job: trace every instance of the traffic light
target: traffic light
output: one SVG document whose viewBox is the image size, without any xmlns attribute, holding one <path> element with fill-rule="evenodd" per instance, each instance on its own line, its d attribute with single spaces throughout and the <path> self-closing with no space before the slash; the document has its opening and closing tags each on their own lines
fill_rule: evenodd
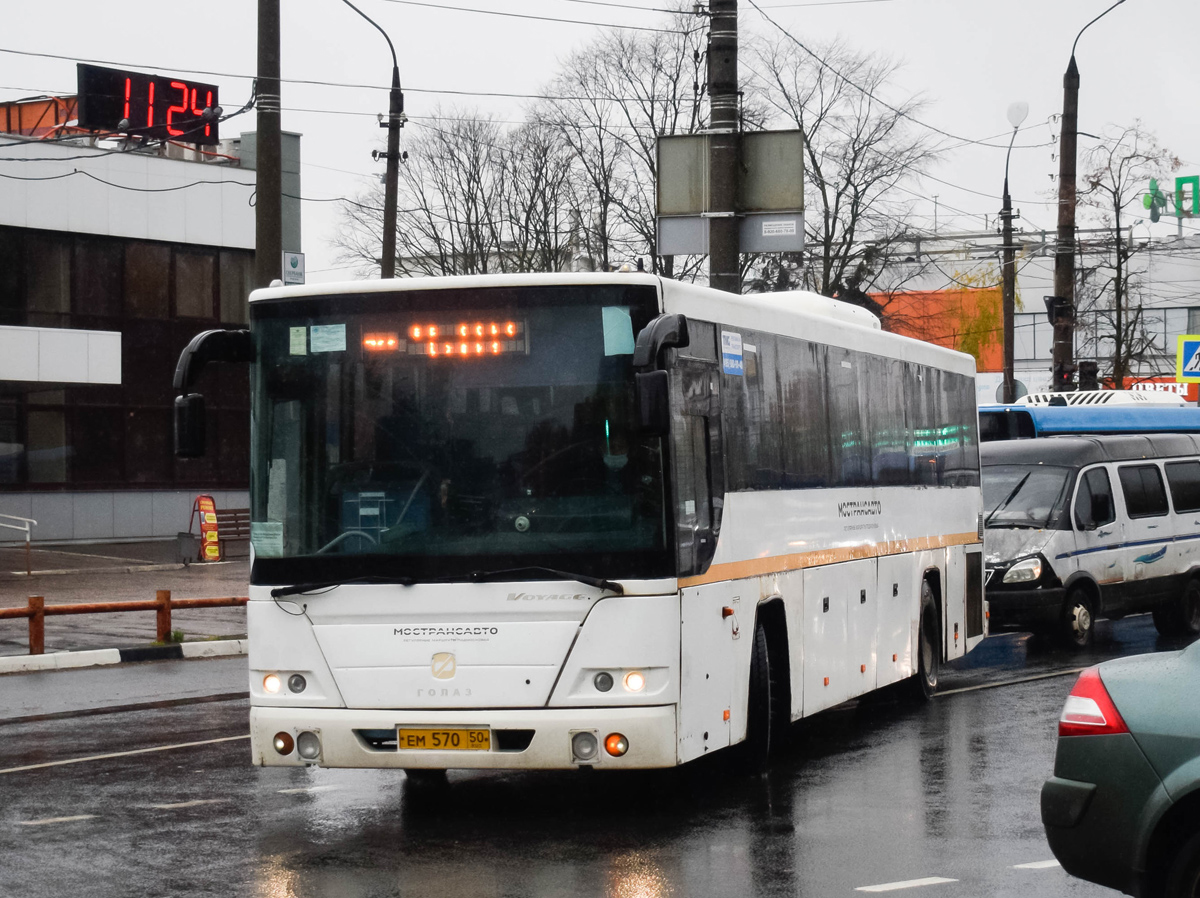
<svg viewBox="0 0 1200 898">
<path fill-rule="evenodd" d="M 1078 389 L 1082 391 L 1093 391 L 1099 389 L 1098 372 L 1098 363 L 1094 361 L 1082 361 L 1078 363 L 1078 372 L 1079 378 L 1078 385 Z"/>
<path fill-rule="evenodd" d="M 1055 392 L 1064 392 L 1072 390 L 1074 387 L 1072 378 L 1076 370 L 1076 365 L 1069 363 L 1059 363 L 1054 365 L 1052 378 L 1053 384 L 1053 388 Z"/>
</svg>

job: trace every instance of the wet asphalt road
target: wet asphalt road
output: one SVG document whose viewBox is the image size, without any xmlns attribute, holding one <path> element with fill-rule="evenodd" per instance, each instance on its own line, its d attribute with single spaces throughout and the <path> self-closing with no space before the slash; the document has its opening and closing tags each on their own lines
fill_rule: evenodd
<svg viewBox="0 0 1200 898">
<path fill-rule="evenodd" d="M 904 890 L 907 897 L 1114 895 L 1051 866 L 1038 812 L 1038 793 L 1053 764 L 1055 721 L 1074 677 L 1060 673 L 1112 656 L 1177 647 L 1158 640 L 1147 617 L 1100 625 L 1096 650 L 1081 658 L 1016 636 L 994 638 L 943 679 L 943 696 L 924 706 L 886 694 L 821 714 L 796 726 L 787 749 L 764 778 L 738 777 L 716 758 L 683 770 L 632 774 L 452 773 L 447 790 L 415 789 L 397 772 L 251 768 L 248 764 L 245 699 L 237 699 L 0 725 L 0 896 L 116 895 L 131 896 L 202 895 L 487 898 L 491 896 L 604 896 L 608 898 L 661 898 L 665 896 L 851 896 L 861 887 L 934 878 L 942 880 Z M 14 767 L 203 741 L 207 744 L 9 772 Z M 205 671 L 223 690 L 244 688 L 244 666 Z M 146 664 L 128 676 L 161 683 L 166 668 Z M 0 694 L 19 688 L 23 677 L 0 677 Z"/>
</svg>

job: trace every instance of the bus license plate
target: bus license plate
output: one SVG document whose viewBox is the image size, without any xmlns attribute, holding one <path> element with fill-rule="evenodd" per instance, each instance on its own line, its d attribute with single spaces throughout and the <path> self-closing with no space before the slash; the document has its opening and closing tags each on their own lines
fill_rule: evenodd
<svg viewBox="0 0 1200 898">
<path fill-rule="evenodd" d="M 486 751 L 490 750 L 490 729 L 458 729 L 398 728 L 398 750 L 447 750 Z"/>
</svg>

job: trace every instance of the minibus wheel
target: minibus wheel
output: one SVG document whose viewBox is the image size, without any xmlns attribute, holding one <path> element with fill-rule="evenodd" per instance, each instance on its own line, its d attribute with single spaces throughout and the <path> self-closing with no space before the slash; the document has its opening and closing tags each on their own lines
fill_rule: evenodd
<svg viewBox="0 0 1200 898">
<path fill-rule="evenodd" d="M 1178 599 L 1153 608 L 1153 618 L 1155 626 L 1160 634 L 1169 636 L 1180 635 L 1195 635 L 1200 633 L 1200 580 L 1192 579 L 1187 584 L 1182 594 Z"/>
<path fill-rule="evenodd" d="M 1070 591 L 1064 604 L 1062 626 L 1061 630 L 1064 641 L 1069 645 L 1079 649 L 1086 648 L 1092 644 L 1094 635 L 1094 613 L 1092 600 L 1085 590 L 1078 586 Z"/>
</svg>

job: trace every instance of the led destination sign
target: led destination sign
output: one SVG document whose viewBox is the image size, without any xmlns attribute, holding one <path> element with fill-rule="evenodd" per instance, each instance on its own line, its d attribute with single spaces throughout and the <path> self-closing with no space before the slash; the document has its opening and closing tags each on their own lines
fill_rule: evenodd
<svg viewBox="0 0 1200 898">
<path fill-rule="evenodd" d="M 472 358 L 516 354 L 526 354 L 528 350 L 525 323 L 518 320 L 493 320 L 473 319 L 459 322 L 417 322 L 410 324 L 405 334 L 376 331 L 363 333 L 363 348 L 370 352 L 404 352 L 410 355 L 422 355 L 432 358 Z"/>
</svg>

